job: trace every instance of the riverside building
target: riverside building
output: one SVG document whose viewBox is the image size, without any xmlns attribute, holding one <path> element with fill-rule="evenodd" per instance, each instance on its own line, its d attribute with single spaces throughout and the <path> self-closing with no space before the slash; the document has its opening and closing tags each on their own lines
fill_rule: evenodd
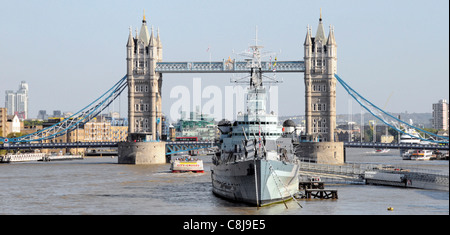
<svg viewBox="0 0 450 235">
<path fill-rule="evenodd" d="M 432 125 L 434 129 L 443 130 L 449 130 L 449 103 L 444 99 L 440 99 L 439 102 L 432 105 L 433 112 L 432 113 Z"/>
</svg>

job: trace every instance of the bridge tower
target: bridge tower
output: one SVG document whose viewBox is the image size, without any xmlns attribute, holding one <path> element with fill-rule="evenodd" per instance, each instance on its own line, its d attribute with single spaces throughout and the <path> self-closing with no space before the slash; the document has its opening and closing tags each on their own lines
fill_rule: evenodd
<svg viewBox="0 0 450 235">
<path fill-rule="evenodd" d="M 161 133 L 161 112 L 162 108 L 161 103 L 162 74 L 155 72 L 156 63 L 162 61 L 162 45 L 159 34 L 159 29 L 156 38 L 154 35 L 153 26 L 149 34 L 145 14 L 144 15 L 140 31 L 138 35 L 136 30 L 136 37 L 133 38 L 131 26 L 127 44 L 127 70 L 128 92 L 128 97 L 129 141 L 152 140 L 159 140 Z"/>
<path fill-rule="evenodd" d="M 343 142 L 336 142 L 335 138 L 336 118 L 336 79 L 334 75 L 337 71 L 337 46 L 334 34 L 334 29 L 330 26 L 328 37 L 325 36 L 325 32 L 322 20 L 322 14 L 321 12 L 316 35 L 312 36 L 311 28 L 308 25 L 306 36 L 304 43 L 304 58 L 305 70 L 304 74 L 305 92 L 306 142 L 301 142 L 297 148 L 297 153 L 303 158 L 308 158 L 319 163 L 336 164 L 342 164 L 345 160 L 345 152 Z"/>
<path fill-rule="evenodd" d="M 126 47 L 127 49 L 127 59 L 128 105 L 128 117 L 129 121 L 128 132 L 128 141 L 118 143 L 118 164 L 162 164 L 167 163 L 165 147 L 165 142 L 154 140 L 160 140 L 161 130 L 162 125 L 161 118 L 162 109 L 161 102 L 162 74 L 155 72 L 157 62 L 161 62 L 162 58 L 162 46 L 159 34 L 155 37 L 153 27 L 149 33 L 144 12 L 142 24 L 139 34 L 136 29 L 136 36 L 133 38 L 131 26 Z"/>
<path fill-rule="evenodd" d="M 312 37 L 311 28 L 308 26 L 307 32 L 304 44 L 304 56 L 305 70 L 304 74 L 305 90 L 305 101 L 306 133 L 310 141 L 317 142 L 334 142 L 334 132 L 336 125 L 336 80 L 333 74 L 337 73 L 337 47 L 334 35 L 334 29 L 330 27 L 329 35 L 326 38 L 322 21 L 322 13 L 319 20 L 319 25 L 315 37 Z"/>
</svg>

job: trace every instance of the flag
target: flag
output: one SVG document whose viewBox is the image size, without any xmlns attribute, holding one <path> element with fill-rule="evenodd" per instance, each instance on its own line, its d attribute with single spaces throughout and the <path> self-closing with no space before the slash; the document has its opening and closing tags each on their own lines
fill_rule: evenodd
<svg viewBox="0 0 450 235">
<path fill-rule="evenodd" d="M 210 48 L 210 47 L 209 45 L 206 51 L 207 52 L 209 52 Z"/>
<path fill-rule="evenodd" d="M 259 148 L 261 151 L 261 127 L 259 124 Z"/>
<path fill-rule="evenodd" d="M 272 56 L 270 56 L 269 61 L 269 71 L 272 67 Z"/>
<path fill-rule="evenodd" d="M 277 71 L 276 70 L 277 58 L 276 56 L 275 59 L 273 66 L 273 72 Z"/>
</svg>

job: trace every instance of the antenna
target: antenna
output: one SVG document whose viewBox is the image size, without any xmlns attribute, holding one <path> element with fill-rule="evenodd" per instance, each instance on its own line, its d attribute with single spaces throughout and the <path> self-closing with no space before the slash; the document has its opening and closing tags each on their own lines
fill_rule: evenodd
<svg viewBox="0 0 450 235">
<path fill-rule="evenodd" d="M 255 46 L 259 45 L 258 44 L 258 26 L 255 26 Z"/>
<path fill-rule="evenodd" d="M 275 56 L 276 59 L 276 53 L 272 52 L 263 52 L 260 50 L 264 47 L 258 45 L 258 26 L 255 27 L 255 45 L 250 47 L 249 45 L 250 49 L 237 54 L 246 58 L 245 60 L 247 63 L 246 67 L 251 68 L 252 72 L 251 72 L 250 76 L 246 76 L 241 78 L 230 79 L 231 82 L 238 83 L 248 83 L 244 80 L 250 79 L 251 84 L 256 84 L 256 86 L 260 86 L 263 82 L 265 83 L 277 83 L 281 82 L 275 77 L 271 78 L 263 75 L 262 69 L 266 69 L 271 66 L 271 63 L 262 63 L 262 58 L 270 56 Z M 267 82 L 262 80 L 267 77 L 270 80 Z M 234 49 L 233 52 L 234 54 Z"/>
</svg>

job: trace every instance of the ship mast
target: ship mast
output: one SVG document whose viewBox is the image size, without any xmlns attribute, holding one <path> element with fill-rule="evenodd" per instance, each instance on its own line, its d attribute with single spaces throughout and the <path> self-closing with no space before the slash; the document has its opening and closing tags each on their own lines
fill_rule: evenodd
<svg viewBox="0 0 450 235">
<path fill-rule="evenodd" d="M 262 60 L 263 57 L 272 57 L 276 58 L 276 53 L 272 52 L 262 52 L 261 49 L 265 47 L 258 45 L 258 29 L 256 25 L 255 34 L 255 45 L 249 46 L 249 50 L 237 54 L 243 57 L 246 57 L 247 65 L 250 69 L 250 75 L 242 78 L 236 79 L 232 82 L 239 83 L 248 83 L 248 81 L 243 81 L 249 78 L 250 85 L 250 89 L 258 88 L 262 88 L 263 82 L 263 77 L 268 78 L 270 83 L 279 83 L 275 77 L 271 78 L 263 75 L 263 71 Z"/>
</svg>

